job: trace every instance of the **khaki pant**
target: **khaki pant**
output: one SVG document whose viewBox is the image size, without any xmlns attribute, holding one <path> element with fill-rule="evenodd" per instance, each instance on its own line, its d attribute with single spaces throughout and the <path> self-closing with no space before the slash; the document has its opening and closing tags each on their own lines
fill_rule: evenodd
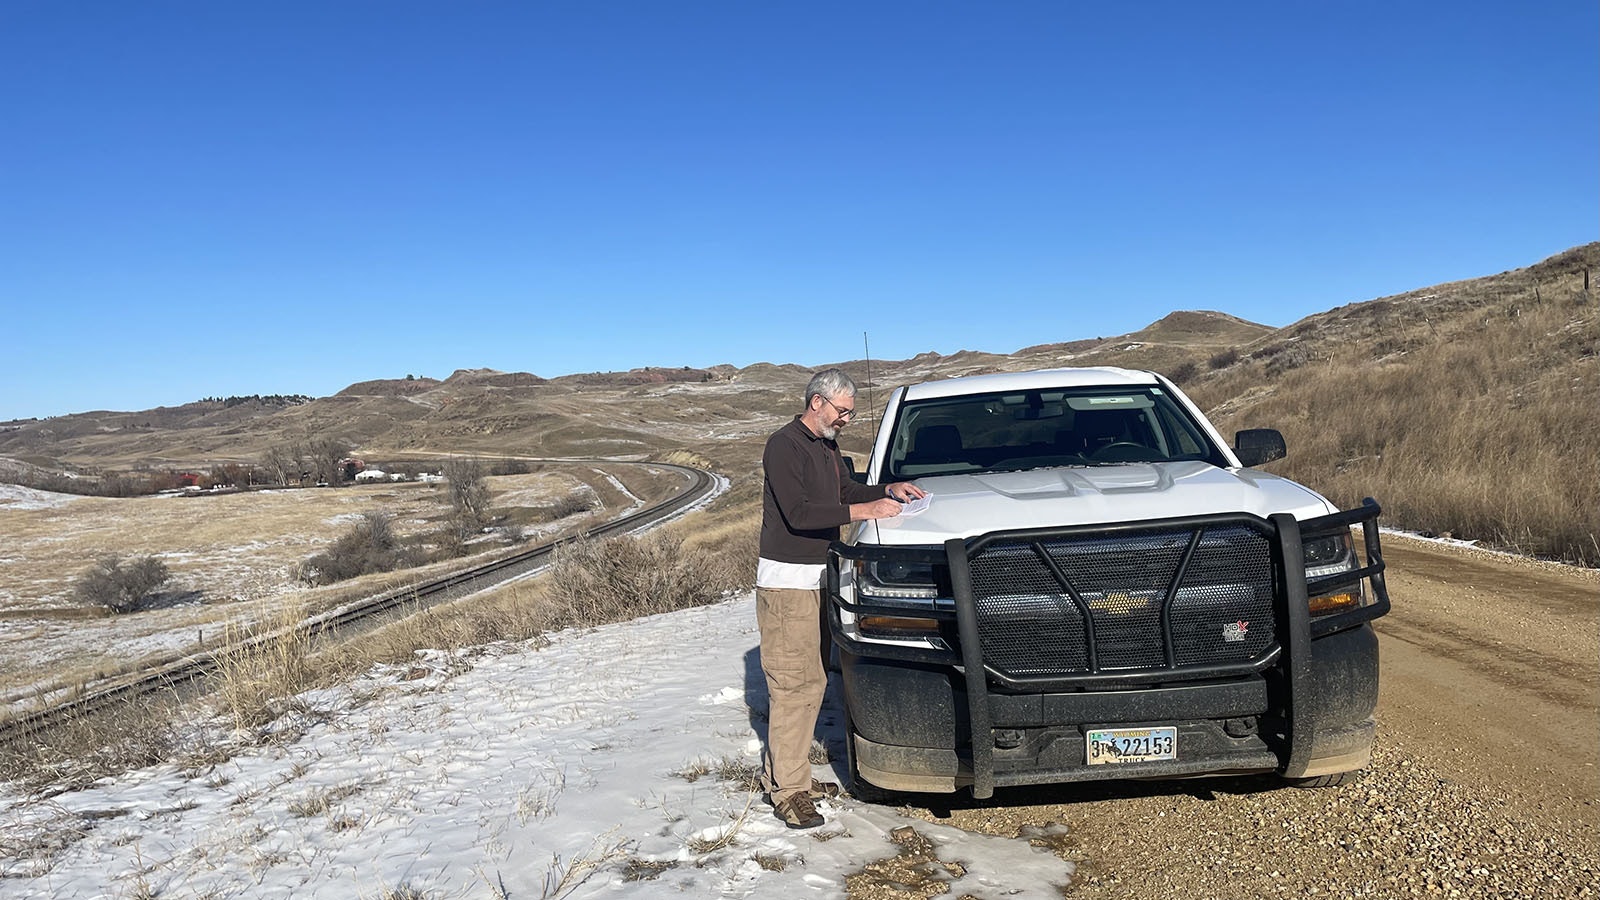
<svg viewBox="0 0 1600 900">
<path fill-rule="evenodd" d="M 775 805 L 795 794 L 809 791 L 812 778 L 809 755 L 816 723 L 826 686 L 826 673 L 821 661 L 820 590 L 757 588 L 757 608 L 761 662 L 769 694 L 768 738 L 763 759 L 763 783 Z"/>
</svg>

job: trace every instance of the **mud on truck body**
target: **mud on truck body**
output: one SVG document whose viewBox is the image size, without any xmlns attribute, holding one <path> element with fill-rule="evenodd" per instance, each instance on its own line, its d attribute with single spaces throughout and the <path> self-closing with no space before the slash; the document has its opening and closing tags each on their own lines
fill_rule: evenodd
<svg viewBox="0 0 1600 900">
<path fill-rule="evenodd" d="M 1282 435 L 1268 428 L 1239 432 L 1231 448 L 1179 388 L 1155 373 L 1105 368 L 972 376 L 897 388 L 890 398 L 864 479 L 872 484 L 912 480 L 932 495 L 926 510 L 858 524 L 832 546 L 826 578 L 827 613 L 844 689 L 849 773 L 856 793 L 970 791 L 980 799 L 997 787 L 1092 780 L 1275 772 L 1301 785 L 1337 784 L 1369 762 L 1378 684 L 1378 646 L 1371 622 L 1389 609 L 1373 500 L 1344 512 L 1301 484 L 1250 468 L 1285 455 Z"/>
</svg>

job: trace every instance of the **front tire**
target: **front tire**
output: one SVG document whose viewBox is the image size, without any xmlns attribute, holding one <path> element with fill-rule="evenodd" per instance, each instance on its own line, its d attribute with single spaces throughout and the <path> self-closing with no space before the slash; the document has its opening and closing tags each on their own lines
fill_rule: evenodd
<svg viewBox="0 0 1600 900">
<path fill-rule="evenodd" d="M 1291 786 L 1304 789 L 1314 789 L 1340 786 L 1352 783 L 1360 778 L 1365 770 L 1355 770 L 1346 772 L 1303 778 L 1289 778 L 1285 779 Z"/>
</svg>

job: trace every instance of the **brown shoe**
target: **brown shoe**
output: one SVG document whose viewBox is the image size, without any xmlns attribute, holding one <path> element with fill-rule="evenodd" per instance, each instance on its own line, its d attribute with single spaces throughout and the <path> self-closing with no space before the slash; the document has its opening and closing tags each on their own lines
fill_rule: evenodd
<svg viewBox="0 0 1600 900">
<path fill-rule="evenodd" d="M 842 792 L 839 784 L 832 782 L 825 782 L 813 779 L 808 790 L 808 794 L 813 803 L 824 800 L 836 800 Z M 768 805 L 773 805 L 771 793 L 764 792 L 761 796 L 762 801 Z"/>
<path fill-rule="evenodd" d="M 810 786 L 809 795 L 813 801 L 837 799 L 841 793 L 840 786 L 836 783 L 813 779 Z"/>
<path fill-rule="evenodd" d="M 825 820 L 816 810 L 810 797 L 805 793 L 798 793 L 774 806 L 774 814 L 792 829 L 808 829 L 823 825 Z"/>
</svg>

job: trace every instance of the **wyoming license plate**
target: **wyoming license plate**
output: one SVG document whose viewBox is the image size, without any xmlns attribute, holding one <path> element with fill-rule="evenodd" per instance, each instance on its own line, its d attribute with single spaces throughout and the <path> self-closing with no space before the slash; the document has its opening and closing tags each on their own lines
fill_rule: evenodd
<svg viewBox="0 0 1600 900">
<path fill-rule="evenodd" d="M 1086 753 L 1086 763 L 1090 765 L 1166 760 L 1176 760 L 1176 727 L 1161 727 L 1094 729 L 1087 732 Z"/>
</svg>

